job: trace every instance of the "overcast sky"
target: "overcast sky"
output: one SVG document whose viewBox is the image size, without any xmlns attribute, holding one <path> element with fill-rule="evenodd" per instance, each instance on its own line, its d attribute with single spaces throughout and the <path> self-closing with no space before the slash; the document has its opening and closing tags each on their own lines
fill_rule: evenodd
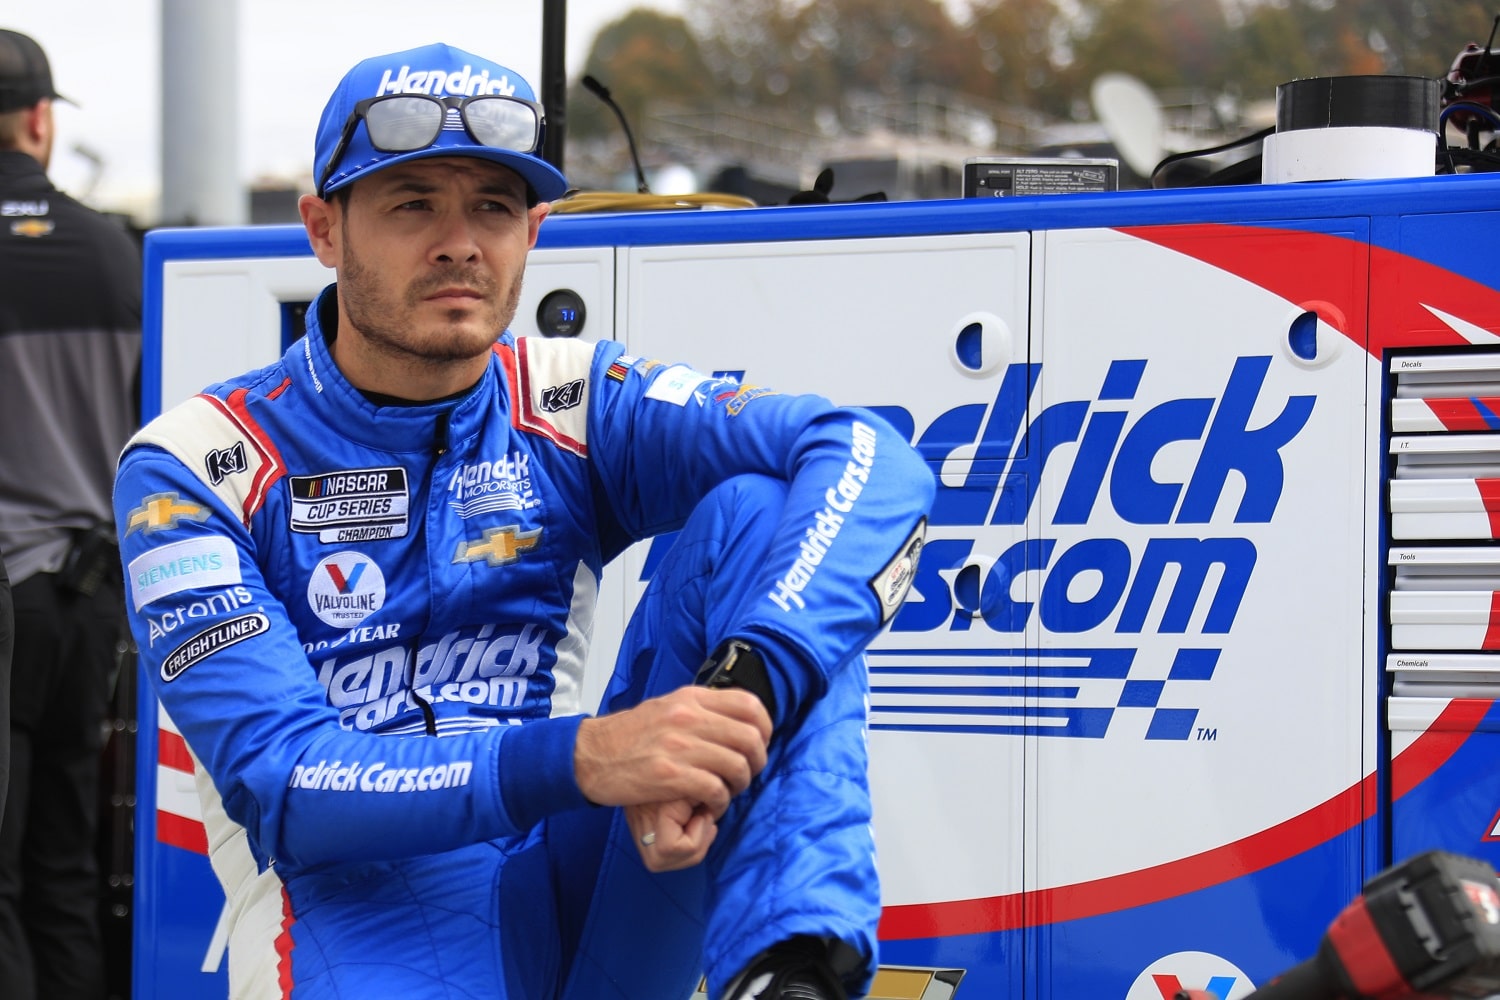
<svg viewBox="0 0 1500 1000">
<path fill-rule="evenodd" d="M 205 3 L 237 2 L 239 37 L 237 77 L 241 176 L 247 182 L 266 176 L 294 178 L 309 171 L 314 130 L 324 102 L 342 74 L 368 56 L 440 41 L 466 48 L 516 70 L 538 88 L 540 83 L 543 0 L 270 0 L 193 0 Z M 50 174 L 57 185 L 99 207 L 132 210 L 140 217 L 159 186 L 161 93 L 161 0 L 44 0 L 27 4 L 8 4 L 0 14 L 0 27 L 21 31 L 35 38 L 49 53 L 56 88 L 78 106 L 57 105 L 59 135 Z M 680 13 L 685 0 L 568 0 L 567 61 L 569 79 L 577 77 L 598 30 L 637 6 Z M 74 149 L 83 146 L 103 159 L 100 171 Z"/>
</svg>

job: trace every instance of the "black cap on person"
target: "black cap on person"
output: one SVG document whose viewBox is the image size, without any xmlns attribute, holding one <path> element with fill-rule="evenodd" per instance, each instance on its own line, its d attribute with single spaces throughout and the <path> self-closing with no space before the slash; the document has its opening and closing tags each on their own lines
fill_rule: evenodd
<svg viewBox="0 0 1500 1000">
<path fill-rule="evenodd" d="M 67 100 L 55 91 L 47 57 L 40 45 L 27 35 L 9 29 L 0 29 L 0 112 L 29 108 L 45 98 Z"/>
</svg>

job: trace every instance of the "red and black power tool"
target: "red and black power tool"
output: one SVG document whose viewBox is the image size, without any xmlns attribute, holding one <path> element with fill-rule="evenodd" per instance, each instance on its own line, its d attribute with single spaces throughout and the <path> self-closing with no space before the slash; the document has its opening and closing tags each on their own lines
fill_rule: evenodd
<svg viewBox="0 0 1500 1000">
<path fill-rule="evenodd" d="M 1489 863 L 1452 853 L 1432 850 L 1374 875 L 1362 892 L 1331 924 L 1316 954 L 1247 996 L 1247 1000 L 1401 1000 L 1405 998 L 1481 998 L 1500 993 L 1500 880 Z M 1211 1000 L 1203 991 L 1184 991 L 1175 1000 Z"/>
</svg>

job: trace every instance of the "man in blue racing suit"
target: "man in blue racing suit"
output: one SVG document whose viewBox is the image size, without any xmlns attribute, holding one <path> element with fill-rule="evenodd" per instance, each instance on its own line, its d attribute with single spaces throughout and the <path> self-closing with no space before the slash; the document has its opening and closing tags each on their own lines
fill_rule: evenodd
<svg viewBox="0 0 1500 1000">
<path fill-rule="evenodd" d="M 526 257 L 565 179 L 539 156 L 543 115 L 527 83 L 506 68 L 442 44 L 365 60 L 347 74 L 325 108 L 316 138 L 317 192 L 299 203 L 314 254 L 338 276 L 309 309 L 306 334 L 275 364 L 219 384 L 153 420 L 122 455 L 115 500 L 132 624 L 146 675 L 195 759 L 212 863 L 227 895 L 233 997 L 685 997 L 705 969 L 712 998 L 829 998 L 864 992 L 874 969 L 879 902 L 866 771 L 864 649 L 904 599 L 922 542 L 933 477 L 908 443 L 874 415 L 623 354 L 622 345 L 510 336 Z M 681 529 L 634 612 L 599 713 L 583 714 L 581 677 L 603 565 L 635 540 Z"/>
</svg>

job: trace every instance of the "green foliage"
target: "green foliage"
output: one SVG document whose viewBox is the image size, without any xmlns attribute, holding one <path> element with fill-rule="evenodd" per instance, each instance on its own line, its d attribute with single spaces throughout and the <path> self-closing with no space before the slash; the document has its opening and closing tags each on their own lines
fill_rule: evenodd
<svg viewBox="0 0 1500 1000">
<path fill-rule="evenodd" d="M 607 88 L 630 122 L 638 128 L 650 103 L 664 98 L 709 101 L 715 96 L 713 77 L 706 65 L 697 39 L 682 18 L 639 7 L 604 28 L 595 39 L 584 70 Z M 617 133 L 619 126 L 611 110 L 578 83 L 569 86 L 567 113 L 568 135 L 584 138 Z"/>
<path fill-rule="evenodd" d="M 846 90 L 866 90 L 889 95 L 910 92 L 921 86 L 958 87 L 978 60 L 978 45 L 952 21 L 939 0 L 809 0 L 801 4 L 779 3 L 775 0 L 704 0 L 694 21 L 702 38 L 706 58 L 721 87 L 739 104 L 762 104 L 792 111 L 811 111 L 821 107 L 836 108 Z"/>
<path fill-rule="evenodd" d="M 1135 76 L 1156 91 L 1178 88 L 1222 89 L 1226 81 L 1225 53 L 1230 40 L 1224 10 L 1216 0 L 1086 0 L 1082 5 L 1084 16 L 1069 27 L 1075 59 L 1066 77 L 1074 99 L 1086 97 L 1091 81 L 1104 72 L 1123 72 Z"/>
<path fill-rule="evenodd" d="M 1128 72 L 1158 91 L 1188 88 L 1210 95 L 1225 93 L 1247 101 L 1273 99 L 1278 84 L 1305 77 L 1383 73 L 1443 77 L 1466 42 L 1487 40 L 1500 0 L 968 0 L 967 5 L 939 0 L 698 0 L 687 20 L 640 8 L 607 26 L 596 39 L 585 69 L 610 87 L 632 122 L 644 119 L 646 105 L 658 101 L 707 105 L 716 101 L 808 115 L 838 110 L 853 90 L 901 97 L 928 85 L 1056 116 L 1087 112 L 1089 86 L 1102 72 Z M 569 97 L 569 132 L 581 136 L 600 136 L 617 127 L 604 105 L 575 85 Z"/>
<path fill-rule="evenodd" d="M 965 72 L 965 91 L 1001 102 L 1060 116 L 1067 113 L 1072 96 L 1063 89 L 1064 23 L 1056 0 L 987 0 L 973 8 L 968 30 L 979 51 L 978 63 Z"/>
</svg>

